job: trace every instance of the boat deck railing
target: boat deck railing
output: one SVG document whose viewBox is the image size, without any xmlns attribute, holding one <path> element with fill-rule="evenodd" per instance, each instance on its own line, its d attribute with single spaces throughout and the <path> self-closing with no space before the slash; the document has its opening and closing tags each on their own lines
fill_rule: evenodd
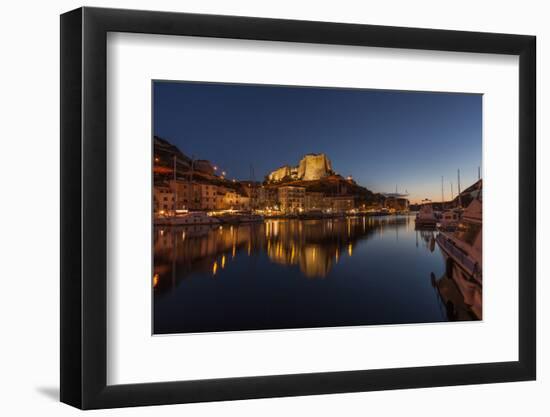
<svg viewBox="0 0 550 417">
<path fill-rule="evenodd" d="M 460 263 L 463 268 L 472 276 L 479 281 L 481 280 L 481 271 L 477 262 L 467 255 L 462 249 L 458 247 L 451 241 L 444 236 L 440 234 L 437 239 L 441 247 Z"/>
</svg>

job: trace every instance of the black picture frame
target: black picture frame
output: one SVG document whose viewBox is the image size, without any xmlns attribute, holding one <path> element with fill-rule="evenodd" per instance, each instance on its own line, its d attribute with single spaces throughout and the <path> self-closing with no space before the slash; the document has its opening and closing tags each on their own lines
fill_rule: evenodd
<svg viewBox="0 0 550 417">
<path fill-rule="evenodd" d="M 79 408 L 88 409 L 320 394 L 535 380 L 536 376 L 536 163 L 536 38 L 531 36 L 288 20 L 96 8 L 84 7 L 61 15 L 61 358 L 61 401 Z M 345 45 L 518 55 L 519 62 L 519 361 L 283 375 L 119 385 L 107 386 L 107 303 L 107 179 L 106 42 L 108 32 L 122 32 Z"/>
</svg>

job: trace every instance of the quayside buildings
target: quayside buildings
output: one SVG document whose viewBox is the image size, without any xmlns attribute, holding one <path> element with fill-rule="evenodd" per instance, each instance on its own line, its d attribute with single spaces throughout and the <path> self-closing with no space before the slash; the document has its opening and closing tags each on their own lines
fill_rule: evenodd
<svg viewBox="0 0 550 417">
<path fill-rule="evenodd" d="M 184 154 L 176 147 L 160 137 L 154 136 L 154 158 L 153 171 L 154 177 L 153 206 L 155 216 L 169 216 L 180 211 L 252 211 L 291 214 L 314 212 L 348 212 L 358 208 L 365 208 L 366 197 L 373 199 L 374 194 L 355 183 L 351 177 L 343 178 L 334 171 L 330 159 L 324 154 L 308 154 L 302 157 L 297 166 L 284 165 L 267 174 L 264 181 L 240 181 L 229 179 L 223 169 L 206 160 L 193 158 Z M 383 205 L 383 200 L 378 200 L 379 205 Z"/>
</svg>

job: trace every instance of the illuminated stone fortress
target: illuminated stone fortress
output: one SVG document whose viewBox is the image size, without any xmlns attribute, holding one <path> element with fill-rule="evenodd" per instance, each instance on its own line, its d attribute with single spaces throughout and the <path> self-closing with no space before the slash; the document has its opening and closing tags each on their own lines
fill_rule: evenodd
<svg viewBox="0 0 550 417">
<path fill-rule="evenodd" d="M 321 153 L 322 154 L 307 154 L 301 159 L 299 165 L 295 167 L 285 165 L 279 168 L 267 175 L 268 182 L 279 182 L 285 180 L 303 180 L 308 181 L 317 180 L 334 174 L 330 161 L 325 154 Z"/>
</svg>

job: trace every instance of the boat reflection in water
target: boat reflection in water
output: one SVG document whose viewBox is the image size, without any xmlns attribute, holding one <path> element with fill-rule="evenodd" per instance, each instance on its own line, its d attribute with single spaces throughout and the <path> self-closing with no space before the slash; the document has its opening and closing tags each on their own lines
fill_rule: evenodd
<svg viewBox="0 0 550 417">
<path fill-rule="evenodd" d="M 441 251 L 435 244 L 435 232 L 415 231 L 414 216 L 357 217 L 312 220 L 284 219 L 237 225 L 202 225 L 179 227 L 154 227 L 154 334 L 242 330 L 321 327 L 359 325 L 438 322 L 456 319 L 447 314 L 445 303 L 432 287 L 430 275 L 442 276 L 446 269 Z M 461 316 L 460 320 L 471 320 L 476 318 Z"/>
<path fill-rule="evenodd" d="M 474 285 L 463 277 L 461 274 L 457 274 L 458 271 L 453 271 L 454 275 L 450 277 L 446 274 L 442 275 L 438 280 L 432 272 L 431 277 L 432 284 L 437 290 L 445 307 L 446 313 L 449 321 L 481 320 L 481 287 Z M 463 296 L 463 290 L 460 290 L 466 286 L 468 287 L 468 291 Z"/>
</svg>

